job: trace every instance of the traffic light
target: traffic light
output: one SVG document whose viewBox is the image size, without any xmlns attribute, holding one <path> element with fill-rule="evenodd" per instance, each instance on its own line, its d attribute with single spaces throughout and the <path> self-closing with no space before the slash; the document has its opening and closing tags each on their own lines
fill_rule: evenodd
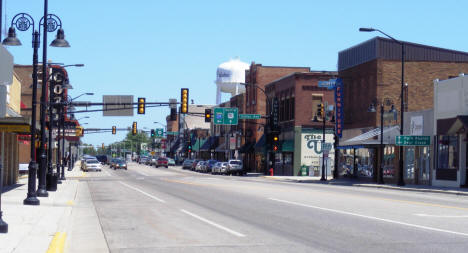
<svg viewBox="0 0 468 253">
<path fill-rule="evenodd" d="M 175 108 L 171 108 L 170 111 L 170 121 L 176 121 L 177 119 L 177 109 Z"/>
<path fill-rule="evenodd" d="M 205 122 L 211 122 L 211 109 L 205 109 Z"/>
<path fill-rule="evenodd" d="M 186 114 L 188 113 L 188 107 L 189 93 L 189 89 L 187 88 L 182 88 L 181 91 L 181 113 Z"/>
<path fill-rule="evenodd" d="M 112 134 L 115 135 L 116 133 L 116 126 L 112 126 Z"/>
<path fill-rule="evenodd" d="M 325 116 L 324 111 L 324 105 L 321 103 L 317 105 L 317 115 L 318 117 L 322 117 Z"/>
<path fill-rule="evenodd" d="M 272 150 L 275 152 L 279 151 L 279 133 L 277 132 L 275 132 L 271 134 L 271 140 L 272 146 Z"/>
<path fill-rule="evenodd" d="M 192 151 L 192 146 L 190 140 L 187 144 L 187 149 L 190 154 Z"/>
<path fill-rule="evenodd" d="M 137 134 L 137 122 L 133 122 L 132 127 L 132 134 L 135 135 Z"/>
<path fill-rule="evenodd" d="M 77 126 L 75 132 L 76 136 L 79 137 L 83 136 L 84 134 L 83 127 L 79 126 Z"/>
<path fill-rule="evenodd" d="M 138 98 L 138 106 L 137 111 L 138 109 L 138 114 L 145 114 L 145 98 Z"/>
<path fill-rule="evenodd" d="M 154 138 L 155 136 L 155 130 L 153 129 L 151 129 L 151 138 Z"/>
</svg>

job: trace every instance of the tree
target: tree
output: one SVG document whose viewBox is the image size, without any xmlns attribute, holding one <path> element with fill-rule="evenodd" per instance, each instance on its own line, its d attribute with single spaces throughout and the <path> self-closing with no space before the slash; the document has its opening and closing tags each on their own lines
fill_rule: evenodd
<svg viewBox="0 0 468 253">
<path fill-rule="evenodd" d="M 96 155 L 96 151 L 93 145 L 89 144 L 84 144 L 82 145 L 86 147 L 83 148 L 83 154 L 94 155 Z"/>
</svg>

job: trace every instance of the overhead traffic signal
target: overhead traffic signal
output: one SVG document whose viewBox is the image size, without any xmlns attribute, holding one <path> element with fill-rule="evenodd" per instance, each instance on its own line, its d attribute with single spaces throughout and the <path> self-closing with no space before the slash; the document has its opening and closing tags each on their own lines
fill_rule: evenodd
<svg viewBox="0 0 468 253">
<path fill-rule="evenodd" d="M 151 129 L 151 138 L 154 138 L 155 136 L 155 130 L 153 129 Z"/>
<path fill-rule="evenodd" d="M 205 109 L 205 122 L 211 122 L 211 109 Z"/>
<path fill-rule="evenodd" d="M 133 122 L 132 127 L 132 134 L 135 135 L 137 134 L 137 122 Z"/>
<path fill-rule="evenodd" d="M 186 114 L 188 113 L 188 107 L 189 93 L 189 89 L 187 88 L 182 88 L 181 91 L 181 113 Z"/>
<path fill-rule="evenodd" d="M 116 126 L 112 126 L 112 134 L 115 135 L 116 133 Z"/>
<path fill-rule="evenodd" d="M 138 114 L 145 114 L 145 98 L 138 98 L 138 106 L 137 111 L 138 109 Z"/>
<path fill-rule="evenodd" d="M 77 126 L 75 132 L 76 136 L 79 137 L 83 136 L 84 134 L 83 127 L 79 126 Z"/>
</svg>

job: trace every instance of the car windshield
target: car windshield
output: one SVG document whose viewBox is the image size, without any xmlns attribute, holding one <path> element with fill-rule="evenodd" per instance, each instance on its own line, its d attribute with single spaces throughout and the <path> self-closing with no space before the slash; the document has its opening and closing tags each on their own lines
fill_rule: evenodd
<svg viewBox="0 0 468 253">
<path fill-rule="evenodd" d="M 243 163 L 241 161 L 235 160 L 233 161 L 228 162 L 231 164 L 237 165 L 241 165 Z"/>
<path fill-rule="evenodd" d="M 126 163 L 124 162 L 126 161 L 119 159 L 115 162 L 120 163 Z"/>
<path fill-rule="evenodd" d="M 97 160 L 87 160 L 86 163 L 91 164 L 95 164 L 100 162 Z"/>
</svg>

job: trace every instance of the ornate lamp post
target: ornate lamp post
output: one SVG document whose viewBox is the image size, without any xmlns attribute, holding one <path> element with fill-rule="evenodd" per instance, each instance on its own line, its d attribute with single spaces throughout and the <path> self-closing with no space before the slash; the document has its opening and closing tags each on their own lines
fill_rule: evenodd
<svg viewBox="0 0 468 253">
<path fill-rule="evenodd" d="M 33 79 L 32 94 L 31 126 L 30 136 L 31 134 L 30 143 L 30 162 L 28 168 L 28 191 L 26 199 L 22 202 L 26 205 L 39 205 L 41 201 L 37 198 L 36 187 L 36 180 L 37 166 L 35 154 L 36 114 L 37 81 L 38 75 L 37 71 L 38 59 L 39 37 L 39 32 L 35 30 L 34 23 L 34 19 L 29 14 L 21 13 L 14 16 L 8 32 L 8 37 L 3 40 L 2 44 L 12 46 L 18 46 L 22 44 L 16 37 L 16 32 L 14 27 L 21 31 L 27 31 L 32 26 L 33 64 L 33 71 L 32 75 Z"/>
<path fill-rule="evenodd" d="M 397 40 L 391 36 L 378 29 L 372 28 L 360 28 L 359 31 L 362 32 L 372 32 L 376 31 L 384 35 L 392 40 L 397 43 L 401 45 L 401 82 L 400 101 L 401 105 L 400 118 L 400 135 L 403 135 L 404 117 L 404 92 L 405 88 L 404 77 L 405 50 L 404 42 Z M 397 184 L 400 186 L 404 186 L 405 184 L 403 176 L 403 164 L 404 166 L 403 157 L 403 146 L 399 146 L 399 174 Z"/>
<path fill-rule="evenodd" d="M 380 160 L 381 158 L 380 166 L 378 170 L 377 181 L 378 184 L 384 184 L 383 176 L 384 160 L 384 148 L 383 139 L 384 119 L 384 101 L 381 101 L 380 106 Z M 368 112 L 375 112 L 377 111 L 375 107 L 375 102 L 369 106 Z M 396 111 L 394 108 L 393 102 L 389 100 L 388 101 L 389 106 L 391 103 L 391 109 L 388 111 L 391 113 L 395 113 Z"/>
</svg>

